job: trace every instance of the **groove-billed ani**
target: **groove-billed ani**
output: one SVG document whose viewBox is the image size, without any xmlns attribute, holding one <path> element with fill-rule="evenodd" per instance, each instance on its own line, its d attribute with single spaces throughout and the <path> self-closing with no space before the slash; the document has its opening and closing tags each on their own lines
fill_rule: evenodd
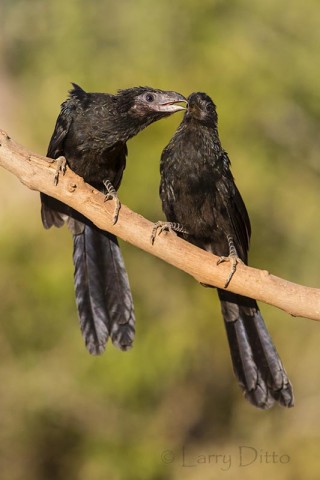
<svg viewBox="0 0 320 480">
<path fill-rule="evenodd" d="M 90 184 L 96 188 L 107 193 L 107 198 L 113 198 L 118 201 L 116 191 L 119 187 L 126 164 L 127 140 L 152 123 L 184 108 L 176 103 L 185 101 L 184 97 L 174 91 L 162 91 L 147 87 L 137 87 L 119 91 L 116 95 L 100 93 L 87 93 L 74 83 L 69 97 L 62 105 L 48 149 L 47 156 L 54 159 L 59 159 L 58 165 L 65 159 L 70 168 Z M 73 257 L 75 269 L 74 277 L 76 300 L 81 328 L 87 348 L 91 354 L 101 354 L 104 350 L 109 335 L 116 346 L 123 350 L 127 350 L 133 342 L 135 317 L 133 303 L 129 283 L 122 256 L 115 235 L 99 230 L 87 219 L 69 207 L 46 195 L 41 194 L 42 207 L 41 211 L 43 226 L 48 229 L 52 226 L 61 227 L 66 221 L 73 235 L 74 246 Z M 118 218 L 116 212 L 114 222 Z"/>
<path fill-rule="evenodd" d="M 203 93 L 192 93 L 188 99 L 188 107 L 182 122 L 168 146 L 164 149 L 161 159 L 161 174 L 160 195 L 164 212 L 168 222 L 156 224 L 155 228 L 174 229 L 186 240 L 233 263 L 233 272 L 237 261 L 247 262 L 247 257 L 251 228 L 246 208 L 232 176 L 228 155 L 222 148 L 218 134 L 216 108 L 210 97 Z M 282 406 L 293 407 L 293 395 L 291 385 L 265 325 L 256 301 L 230 292 L 226 290 L 218 289 L 219 296 L 235 373 L 247 399 L 256 406 L 265 409 L 271 407 L 275 401 L 279 401 Z M 230 273 L 227 283 L 232 279 Z"/>
</svg>

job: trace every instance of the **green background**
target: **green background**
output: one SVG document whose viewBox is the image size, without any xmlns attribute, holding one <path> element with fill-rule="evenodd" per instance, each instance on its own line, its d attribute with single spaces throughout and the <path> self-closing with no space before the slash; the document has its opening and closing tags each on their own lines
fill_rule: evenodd
<svg viewBox="0 0 320 480">
<path fill-rule="evenodd" d="M 232 371 L 219 304 L 214 291 L 202 288 L 191 278 L 128 244 L 122 245 L 136 306 L 137 332 L 134 349 L 125 354 L 110 346 L 101 358 L 93 358 L 86 352 L 79 330 L 73 294 L 72 244 L 68 229 L 43 231 L 40 219 L 39 195 L 23 187 L 15 177 L 0 171 L 0 469 L 2 480 L 39 479 L 97 480 L 232 479 L 257 479 L 257 475 L 277 479 L 316 479 L 320 470 L 320 428 L 319 323 L 292 317 L 272 307 L 260 306 L 295 389 L 296 406 L 288 411 L 279 407 L 265 412 L 256 410 L 243 398 Z M 319 287 L 320 194 L 319 190 L 320 112 L 320 13 L 318 0 L 251 1 L 247 0 L 151 0 L 123 1 L 2 0 L 0 7 L 0 126 L 19 142 L 38 153 L 45 153 L 59 110 L 72 81 L 80 84 L 85 90 L 115 92 L 119 88 L 142 85 L 175 90 L 187 95 L 194 91 L 206 91 L 217 103 L 221 140 L 232 161 L 234 175 L 249 210 L 253 232 L 249 263 L 297 283 Z M 160 155 L 182 118 L 179 113 L 146 129 L 129 143 L 128 164 L 120 191 L 121 201 L 151 220 L 163 219 L 158 192 Z M 241 466 L 239 447 L 250 446 L 242 463 L 247 465 L 256 451 L 258 459 L 247 466 Z M 231 457 L 230 466 L 214 455 Z"/>
</svg>

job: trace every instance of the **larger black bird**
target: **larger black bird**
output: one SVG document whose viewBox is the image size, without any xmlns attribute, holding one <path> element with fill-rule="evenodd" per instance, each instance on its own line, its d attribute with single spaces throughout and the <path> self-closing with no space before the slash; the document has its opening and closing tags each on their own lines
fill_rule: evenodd
<svg viewBox="0 0 320 480">
<path fill-rule="evenodd" d="M 176 103 L 185 101 L 184 97 L 174 91 L 164 91 L 146 87 L 137 87 L 119 91 L 116 95 L 100 93 L 87 93 L 74 83 L 69 97 L 62 105 L 48 149 L 47 156 L 56 159 L 63 156 L 70 168 L 96 188 L 107 193 L 107 198 L 114 198 L 117 202 L 116 221 L 119 204 L 116 191 L 119 187 L 126 164 L 127 147 L 126 142 L 140 131 L 152 123 L 184 108 Z M 135 317 L 133 303 L 129 283 L 122 256 L 115 236 L 100 230 L 77 212 L 47 195 L 41 194 L 42 207 L 41 211 L 43 226 L 48 229 L 52 226 L 61 227 L 66 220 L 73 234 L 74 247 L 73 256 L 75 268 L 74 272 L 76 300 L 81 328 L 87 348 L 91 354 L 101 354 L 104 350 L 109 335 L 116 346 L 123 350 L 127 350 L 133 342 Z"/>
<path fill-rule="evenodd" d="M 251 228 L 246 208 L 232 176 L 228 155 L 222 148 L 218 134 L 216 108 L 210 97 L 203 93 L 192 93 L 188 99 L 188 108 L 181 124 L 168 146 L 164 149 L 161 159 L 161 174 L 160 195 L 164 212 L 169 223 L 162 225 L 162 229 L 173 228 L 186 240 L 201 248 L 232 261 L 234 271 L 237 261 L 247 262 L 247 257 Z M 265 409 L 271 407 L 275 401 L 279 401 L 282 406 L 293 407 L 293 398 L 292 387 L 272 341 L 255 300 L 232 293 L 226 290 L 218 289 L 219 296 L 235 373 L 247 399 L 256 406 Z"/>
</svg>

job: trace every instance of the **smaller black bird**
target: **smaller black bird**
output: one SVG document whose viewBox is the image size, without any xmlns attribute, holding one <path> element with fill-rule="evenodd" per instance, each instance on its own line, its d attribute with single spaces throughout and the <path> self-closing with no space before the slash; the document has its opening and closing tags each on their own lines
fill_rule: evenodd
<svg viewBox="0 0 320 480">
<path fill-rule="evenodd" d="M 104 93 L 88 93 L 74 83 L 69 97 L 62 105 L 48 149 L 47 156 L 57 160 L 58 169 L 66 162 L 72 170 L 94 187 L 107 194 L 106 199 L 114 198 L 116 202 L 114 221 L 116 221 L 120 205 L 117 194 L 126 164 L 127 149 L 126 142 L 150 124 L 185 108 L 177 103 L 186 101 L 184 97 L 176 92 L 159 90 L 148 87 L 135 87 L 120 91 L 115 95 Z M 41 214 L 44 227 L 48 229 L 53 226 L 61 227 L 66 221 L 72 233 L 74 246 L 73 259 L 75 268 L 74 277 L 76 300 L 81 328 L 87 348 L 91 354 L 102 354 L 109 336 L 114 344 L 122 350 L 126 350 L 132 346 L 135 328 L 135 320 L 133 302 L 127 274 L 117 240 L 115 236 L 98 228 L 87 219 L 66 205 L 41 193 Z M 57 181 L 59 170 L 54 180 Z"/>
<path fill-rule="evenodd" d="M 225 288 L 231 279 L 238 261 L 246 263 L 251 231 L 250 221 L 242 198 L 235 184 L 230 168 L 230 161 L 226 152 L 221 145 L 218 133 L 216 107 L 210 97 L 204 93 L 192 93 L 188 99 L 188 108 L 176 133 L 162 153 L 160 169 L 161 173 L 160 194 L 163 209 L 168 222 L 155 224 L 153 235 L 154 240 L 158 228 L 176 230 L 181 237 L 199 247 L 220 256 L 222 261 L 232 261 L 232 267 Z M 294 404 L 292 387 L 267 329 L 255 300 L 232 293 L 226 290 L 218 289 L 218 293 L 230 348 L 234 371 L 246 398 L 254 405 L 263 409 L 270 408 L 277 400 L 282 406 L 290 407 Z"/>
</svg>

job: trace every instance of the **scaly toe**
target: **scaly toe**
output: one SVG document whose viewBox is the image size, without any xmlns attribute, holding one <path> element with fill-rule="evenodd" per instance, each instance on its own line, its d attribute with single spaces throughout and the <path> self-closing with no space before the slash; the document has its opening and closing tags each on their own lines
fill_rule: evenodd
<svg viewBox="0 0 320 480">
<path fill-rule="evenodd" d="M 224 288 L 227 288 L 233 276 L 236 271 L 237 265 L 238 263 L 243 264 L 244 262 L 236 255 L 229 255 L 228 257 L 222 256 L 218 259 L 217 264 L 218 265 L 224 262 L 229 262 L 231 263 L 231 267 L 230 272 L 225 283 Z"/>
</svg>

